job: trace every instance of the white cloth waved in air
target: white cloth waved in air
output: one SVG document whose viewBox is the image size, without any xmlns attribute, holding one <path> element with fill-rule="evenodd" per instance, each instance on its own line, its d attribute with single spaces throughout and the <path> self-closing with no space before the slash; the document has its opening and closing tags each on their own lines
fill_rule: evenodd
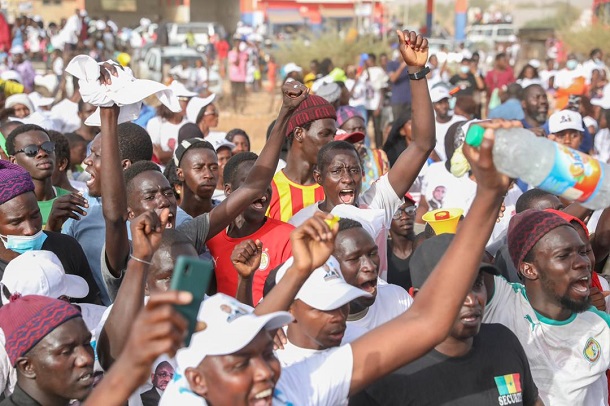
<svg viewBox="0 0 610 406">
<path fill-rule="evenodd" d="M 79 79 L 79 86 L 82 100 L 99 108 L 84 122 L 90 126 L 101 126 L 100 107 L 109 107 L 115 104 L 120 107 L 119 123 L 135 120 L 139 116 L 142 100 L 153 94 L 167 107 L 173 112 L 181 111 L 178 99 L 174 96 L 173 91 L 161 83 L 149 80 L 136 79 L 129 68 L 124 69 L 117 63 L 110 60 L 106 62 L 116 66 L 117 76 L 111 76 L 112 83 L 108 85 L 102 85 L 99 80 L 100 76 L 100 65 L 94 59 L 86 55 L 79 55 L 72 59 L 65 70 L 70 74 Z"/>
</svg>

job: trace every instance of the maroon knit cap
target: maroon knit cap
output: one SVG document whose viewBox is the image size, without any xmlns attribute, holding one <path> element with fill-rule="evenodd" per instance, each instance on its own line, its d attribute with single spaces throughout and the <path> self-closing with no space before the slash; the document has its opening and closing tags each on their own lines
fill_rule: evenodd
<svg viewBox="0 0 610 406">
<path fill-rule="evenodd" d="M 0 308 L 0 327 L 3 331 L 5 338 L 5 348 L 11 363 L 14 367 L 18 358 L 24 355 L 46 336 L 63 323 L 73 318 L 82 316 L 79 310 L 73 305 L 64 301 L 44 296 L 32 295 L 27 295 L 20 297 L 12 297 L 9 303 Z"/>
<path fill-rule="evenodd" d="M 336 112 L 334 107 L 324 99 L 322 97 L 315 95 L 310 95 L 305 98 L 293 113 L 289 120 L 286 132 L 286 136 L 288 136 L 293 132 L 296 127 L 301 127 L 306 124 L 317 120 L 329 118 L 336 119 Z"/>
<path fill-rule="evenodd" d="M 23 168 L 18 165 L 9 162 L 5 160 L 0 160 L 0 205 L 26 192 L 34 191 L 34 186 L 30 174 Z"/>
<path fill-rule="evenodd" d="M 512 217 L 509 224 L 508 233 L 508 245 L 509 253 L 514 264 L 517 269 L 525 257 L 531 250 L 538 241 L 552 230 L 561 226 L 567 226 L 572 227 L 571 224 L 556 214 L 540 210 L 528 209 Z"/>
</svg>

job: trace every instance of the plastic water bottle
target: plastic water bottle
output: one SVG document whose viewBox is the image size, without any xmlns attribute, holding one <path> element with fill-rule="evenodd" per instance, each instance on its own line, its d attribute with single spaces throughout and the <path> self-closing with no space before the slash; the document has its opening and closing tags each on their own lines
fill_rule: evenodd
<svg viewBox="0 0 610 406">
<path fill-rule="evenodd" d="M 604 209 L 610 206 L 610 166 L 595 159 L 588 155 L 542 137 L 538 137 L 529 130 L 521 128 L 495 129 L 495 140 L 493 150 L 493 158 L 496 169 L 512 178 L 519 178 L 529 184 L 551 193 L 579 203 L 583 206 L 592 210 Z M 469 129 L 465 141 L 468 145 L 479 146 L 483 139 L 484 128 L 473 124 Z"/>
</svg>

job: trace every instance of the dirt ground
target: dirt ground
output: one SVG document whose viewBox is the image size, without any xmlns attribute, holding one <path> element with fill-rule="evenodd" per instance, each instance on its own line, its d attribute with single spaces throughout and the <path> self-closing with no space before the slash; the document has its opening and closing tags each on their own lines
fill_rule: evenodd
<svg viewBox="0 0 610 406">
<path fill-rule="evenodd" d="M 220 112 L 219 126 L 213 130 L 219 131 L 228 131 L 235 128 L 240 128 L 246 131 L 250 137 L 251 141 L 251 151 L 259 153 L 265 142 L 267 129 L 269 125 L 276 117 L 281 105 L 281 99 L 278 89 L 275 98 L 269 93 L 265 91 L 255 92 L 249 92 L 247 96 L 246 108 L 244 112 L 239 114 L 234 113 L 231 105 L 230 94 L 228 90 L 218 104 Z"/>
</svg>

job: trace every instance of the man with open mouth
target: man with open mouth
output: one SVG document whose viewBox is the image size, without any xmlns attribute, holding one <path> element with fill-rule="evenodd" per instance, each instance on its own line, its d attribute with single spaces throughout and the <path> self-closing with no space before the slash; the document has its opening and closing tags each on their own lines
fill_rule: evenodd
<svg viewBox="0 0 610 406">
<path fill-rule="evenodd" d="M 362 222 L 365 220 L 371 223 L 376 233 L 373 237 L 379 248 L 381 260 L 381 276 L 385 280 L 387 271 L 387 239 L 393 217 L 403 202 L 403 198 L 416 179 L 419 173 L 435 146 L 435 135 L 434 114 L 426 79 L 416 73 L 424 70 L 428 55 L 428 47 L 408 52 L 401 48 L 402 55 L 410 75 L 412 96 L 414 101 L 412 117 L 412 126 L 413 140 L 401 154 L 387 174 L 380 177 L 368 190 L 361 194 L 363 175 L 363 169 L 360 156 L 352 143 L 334 140 L 322 147 L 318 153 L 317 166 L 313 173 L 315 181 L 323 187 L 325 199 L 303 209 L 292 217 L 288 223 L 298 226 L 317 211 L 336 214 L 345 218 L 343 205 L 354 206 L 360 209 L 357 213 L 348 209 L 351 214 L 346 217 Z M 375 216 L 371 208 L 381 215 L 378 221 L 370 221 Z"/>
<path fill-rule="evenodd" d="M 494 404 L 541 405 L 525 353 L 516 336 L 504 326 L 496 324 L 482 324 L 482 318 L 487 298 L 483 274 L 498 275 L 500 271 L 493 266 L 481 262 L 479 273 L 463 303 L 447 338 L 424 356 L 374 383 L 350 399 L 350 406 L 424 404 L 439 405 L 449 403 L 453 405 L 489 405 Z M 411 259 L 412 264 L 411 275 L 415 295 L 420 290 L 454 238 L 454 234 L 444 234 L 425 241 L 415 251 Z M 444 382 L 443 390 L 438 390 L 438 381 L 448 376 L 453 378 Z M 506 383 L 512 382 L 515 389 L 512 393 L 506 393 Z"/>
<path fill-rule="evenodd" d="M 590 305 L 591 261 L 588 255 L 588 242 L 583 241 L 573 225 L 554 213 L 530 209 L 513 216 L 508 231 L 509 252 L 524 284 L 510 284 L 500 277 L 486 277 L 485 281 L 489 299 L 483 318 L 485 323 L 501 323 L 514 332 L 524 347 L 530 363 L 533 377 L 539 389 L 543 404 L 606 405 L 608 401 L 607 382 L 605 373 L 610 365 L 610 318 Z"/>
<path fill-rule="evenodd" d="M 387 283 L 379 278 L 380 264 L 380 253 L 377 245 L 369 233 L 364 229 L 362 224 L 354 220 L 344 218 L 339 221 L 339 231 L 335 240 L 335 248 L 333 254 L 339 262 L 342 274 L 348 284 L 365 291 L 368 295 L 356 298 L 350 302 L 349 315 L 347 321 L 349 327 L 347 342 L 348 342 L 402 314 L 411 306 L 413 300 L 406 290 L 399 286 Z"/>
<path fill-rule="evenodd" d="M 101 144 L 105 156 L 101 166 L 104 173 L 102 188 L 103 195 L 111 198 L 104 203 L 103 209 L 106 225 L 106 247 L 102 254 L 102 272 L 110 298 L 114 298 L 123 278 L 130 252 L 130 245 L 128 241 L 126 220 L 136 218 L 146 211 L 153 210 L 159 214 L 165 209 L 169 209 L 168 229 L 175 227 L 178 231 L 185 234 L 193 243 L 199 255 L 206 253 L 206 242 L 227 227 L 254 202 L 261 198 L 268 189 L 276 168 L 283 139 L 288 123 L 294 112 L 308 96 L 307 90 L 304 85 L 297 82 L 292 82 L 283 86 L 283 104 L 271 135 L 240 187 L 234 190 L 221 204 L 176 227 L 177 205 L 173 189 L 158 167 L 150 161 L 143 161 L 130 166 L 123 175 L 122 162 L 119 156 L 117 128 L 119 108 L 115 106 L 101 108 Z M 209 166 L 204 171 L 217 170 L 217 158 L 213 147 L 206 141 L 186 140 L 176 149 L 174 158 L 178 168 L 176 174 L 185 176 L 181 165 L 191 152 L 199 150 L 213 159 L 205 160 Z M 215 177 L 209 184 L 210 198 L 216 186 Z"/>
</svg>

